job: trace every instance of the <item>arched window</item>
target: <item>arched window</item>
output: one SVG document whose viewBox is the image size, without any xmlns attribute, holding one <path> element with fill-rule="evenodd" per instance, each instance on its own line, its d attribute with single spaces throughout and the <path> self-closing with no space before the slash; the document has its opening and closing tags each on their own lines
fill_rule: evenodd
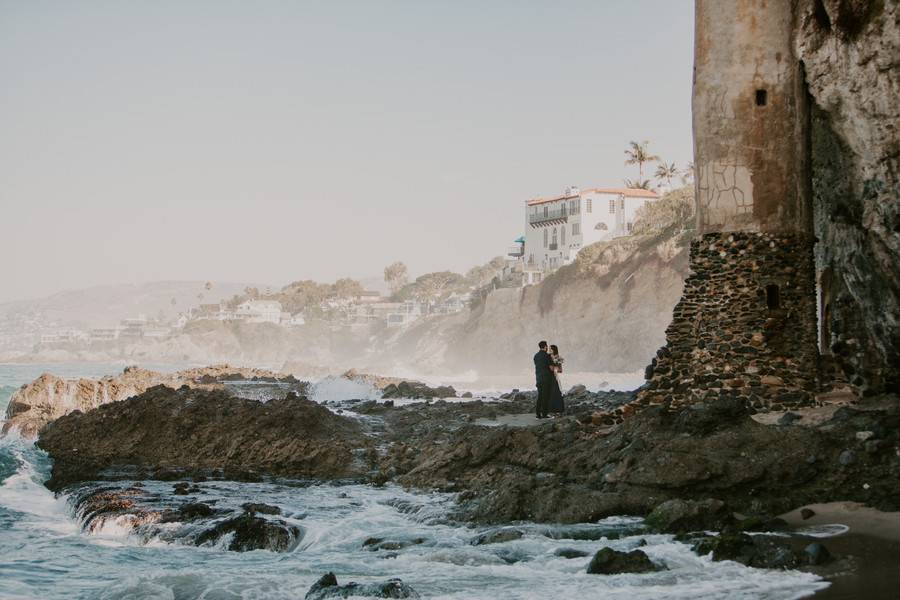
<svg viewBox="0 0 900 600">
<path fill-rule="evenodd" d="M 604 231 L 608 230 L 608 227 L 606 223 L 602 222 L 598 222 L 595 226 L 595 230 L 600 230 Z"/>
</svg>

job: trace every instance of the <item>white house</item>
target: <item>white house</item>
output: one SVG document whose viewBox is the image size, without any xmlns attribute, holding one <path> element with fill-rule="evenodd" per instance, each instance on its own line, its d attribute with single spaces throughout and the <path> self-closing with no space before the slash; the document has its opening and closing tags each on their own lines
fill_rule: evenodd
<svg viewBox="0 0 900 600">
<path fill-rule="evenodd" d="M 238 319 L 245 320 L 252 323 L 258 323 L 267 322 L 276 324 L 280 324 L 282 313 L 282 307 L 281 303 L 277 301 L 257 300 L 248 300 L 239 305 L 235 311 L 235 315 Z"/>
<path fill-rule="evenodd" d="M 551 271 L 571 261 L 583 246 L 630 234 L 638 209 L 648 202 L 658 200 L 658 194 L 649 190 L 626 188 L 595 188 L 584 190 L 569 186 L 561 196 L 535 199 L 526 202 L 526 213 L 524 255 L 525 273 L 524 284 L 537 283 L 545 272 Z"/>
</svg>

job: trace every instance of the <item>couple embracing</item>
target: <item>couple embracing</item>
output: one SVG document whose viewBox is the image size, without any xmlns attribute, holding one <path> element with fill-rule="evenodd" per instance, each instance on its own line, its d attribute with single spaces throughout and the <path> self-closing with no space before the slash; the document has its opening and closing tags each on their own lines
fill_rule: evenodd
<svg viewBox="0 0 900 600">
<path fill-rule="evenodd" d="M 556 345 L 548 345 L 546 341 L 539 341 L 539 350 L 534 356 L 534 362 L 538 395 L 536 405 L 536 417 L 540 419 L 562 416 L 565 410 L 561 389 L 561 377 L 563 361 Z"/>
</svg>

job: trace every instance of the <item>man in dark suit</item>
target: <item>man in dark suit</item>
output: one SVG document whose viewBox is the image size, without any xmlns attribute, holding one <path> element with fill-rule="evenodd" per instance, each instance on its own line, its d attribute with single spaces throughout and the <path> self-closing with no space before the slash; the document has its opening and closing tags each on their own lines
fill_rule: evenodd
<svg viewBox="0 0 900 600">
<path fill-rule="evenodd" d="M 546 341 L 539 341 L 539 350 L 534 356 L 536 383 L 538 394 L 536 405 L 536 417 L 539 419 L 548 418 L 548 413 L 550 401 L 551 380 L 554 376 L 551 367 L 551 359 L 548 351 L 548 345 Z"/>
</svg>

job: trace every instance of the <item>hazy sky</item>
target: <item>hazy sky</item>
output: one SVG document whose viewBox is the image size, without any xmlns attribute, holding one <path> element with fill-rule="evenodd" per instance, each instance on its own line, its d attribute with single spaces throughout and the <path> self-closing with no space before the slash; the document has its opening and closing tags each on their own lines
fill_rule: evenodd
<svg viewBox="0 0 900 600">
<path fill-rule="evenodd" d="M 378 275 L 389 261 L 404 260 L 414 274 L 441 269 L 463 270 L 501 253 L 523 231 L 525 199 L 560 193 L 565 185 L 618 186 L 637 169 L 623 166 L 623 150 L 629 140 L 651 140 L 651 149 L 681 166 L 691 159 L 690 103 L 693 3 L 689 0 L 589 0 L 582 2 L 417 1 L 241 2 L 211 1 L 97 2 L 0 1 L 0 301 L 101 284 L 176 279 L 285 283 L 296 279 Z"/>
</svg>

